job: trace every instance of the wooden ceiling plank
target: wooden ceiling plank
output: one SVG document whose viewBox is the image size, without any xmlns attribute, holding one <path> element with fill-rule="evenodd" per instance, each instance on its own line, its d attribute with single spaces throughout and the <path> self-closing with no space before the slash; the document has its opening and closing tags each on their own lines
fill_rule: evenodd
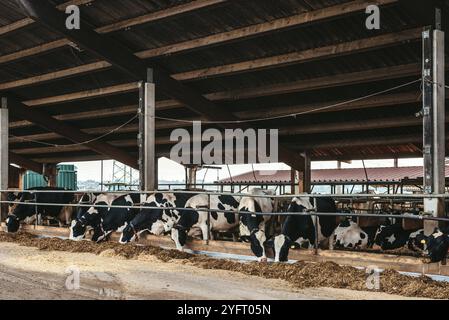
<svg viewBox="0 0 449 320">
<path fill-rule="evenodd" d="M 404 42 L 411 41 L 417 41 L 421 38 L 422 28 L 416 28 L 395 33 L 391 33 L 383 35 L 342 43 L 295 52 L 268 57 L 251 60 L 208 68 L 199 69 L 175 74 L 172 75 L 174 79 L 181 81 L 202 79 L 220 76 L 227 76 L 239 73 L 262 70 L 264 69 L 314 61 L 320 59 L 327 59 L 345 55 L 357 53 L 378 48 L 399 45 Z"/>
<path fill-rule="evenodd" d="M 366 7 L 374 4 L 379 6 L 392 4 L 397 2 L 397 0 L 379 0 L 375 1 L 367 0 L 360 0 L 328 7 L 295 15 L 245 27 L 225 32 L 219 33 L 196 39 L 152 49 L 146 50 L 136 53 L 139 58 L 145 59 L 183 52 L 194 49 L 198 49 L 238 40 L 240 41 L 252 37 L 265 35 L 271 32 L 283 31 L 291 28 L 309 24 L 315 22 L 340 17 L 346 15 L 365 11 Z"/>
</svg>

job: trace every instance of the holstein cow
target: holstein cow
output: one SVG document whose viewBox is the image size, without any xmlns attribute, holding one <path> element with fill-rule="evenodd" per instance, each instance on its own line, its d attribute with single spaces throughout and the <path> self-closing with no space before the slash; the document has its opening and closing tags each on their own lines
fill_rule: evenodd
<svg viewBox="0 0 449 320">
<path fill-rule="evenodd" d="M 355 222 L 350 219 L 346 219 L 340 223 L 334 232 L 334 240 L 333 248 L 367 248 L 369 244 L 369 237 L 367 233 Z"/>
<path fill-rule="evenodd" d="M 95 196 L 92 206 L 88 208 L 86 212 L 72 222 L 70 233 L 70 239 L 75 240 L 80 240 L 85 237 L 85 233 L 88 227 L 92 228 L 94 232 L 92 236 L 92 241 L 98 242 L 107 238 L 109 234 L 115 231 L 121 232 L 128 222 L 132 220 L 135 216 L 136 210 L 132 208 L 121 208 L 124 206 L 132 207 L 134 204 L 139 202 L 140 196 L 139 194 L 128 194 L 124 195 L 108 194 L 100 194 Z M 97 206 L 108 206 L 106 207 L 95 207 Z"/>
<path fill-rule="evenodd" d="M 424 228 L 419 230 L 411 233 L 408 240 L 407 245 L 410 250 L 419 252 L 423 253 L 427 252 L 427 248 L 426 241 L 429 237 L 425 236 L 424 232 Z"/>
<path fill-rule="evenodd" d="M 433 232 L 429 237 L 424 234 L 424 230 L 419 230 L 410 234 L 408 243 L 408 247 L 412 250 L 421 252 L 427 254 L 430 263 L 443 262 L 441 263 L 446 264 L 446 260 L 449 248 L 449 229 L 444 227 L 441 231 L 439 228 L 435 228 Z"/>
<path fill-rule="evenodd" d="M 74 199 L 74 192 L 57 192 L 65 190 L 60 188 L 42 187 L 30 189 L 17 195 L 21 203 L 16 205 L 11 208 L 11 212 L 6 219 L 7 232 L 17 232 L 20 226 L 20 222 L 32 217 L 37 214 L 42 217 L 57 220 L 61 225 L 70 223 L 71 217 L 74 210 L 68 209 L 63 205 L 72 203 Z M 40 205 L 39 203 L 60 204 L 59 206 L 47 205 Z M 51 193 L 39 193 L 39 191 L 56 191 Z M 37 205 L 29 205 L 25 203 L 38 203 Z"/>
<path fill-rule="evenodd" d="M 356 218 L 354 215 L 353 217 L 349 217 L 342 221 L 334 231 L 333 248 L 355 248 L 364 249 L 372 246 L 376 234 L 377 228 L 376 226 L 364 227 L 360 227 L 356 222 Z"/>
<path fill-rule="evenodd" d="M 374 240 L 374 244 L 373 248 L 375 249 L 390 250 L 397 249 L 405 246 L 409 243 L 410 235 L 415 232 L 412 230 L 404 230 L 402 226 L 402 221 L 401 223 L 397 223 L 390 225 L 381 225 L 378 229 Z"/>
<path fill-rule="evenodd" d="M 286 219 L 282 227 L 282 233 L 275 237 L 273 241 L 267 242 L 273 249 L 276 262 L 288 261 L 288 257 L 289 249 L 294 246 L 305 247 L 312 247 L 317 240 L 319 245 L 329 240 L 337 226 L 337 220 L 335 216 L 317 216 L 295 215 L 289 215 Z M 308 198 L 310 197 L 296 197 L 292 199 L 287 212 L 294 213 L 299 213 L 313 210 L 317 212 L 328 213 L 337 213 L 336 203 L 332 198 L 326 197 Z M 316 226 L 318 231 L 318 235 L 315 234 Z M 318 220 L 318 225 L 316 225 Z"/>
<path fill-rule="evenodd" d="M 180 217 L 180 212 L 176 209 L 171 208 L 183 208 L 188 200 L 196 194 L 182 193 L 183 192 L 175 193 L 170 192 L 166 193 L 159 192 L 154 194 L 150 194 L 143 203 L 142 207 L 151 207 L 142 209 L 139 212 L 124 228 L 119 242 L 123 244 L 134 241 L 137 239 L 140 234 L 147 231 L 155 235 L 161 235 L 167 232 L 171 231 L 171 229 L 178 221 Z"/>
<path fill-rule="evenodd" d="M 99 193 L 84 193 L 78 203 L 79 206 L 77 207 L 76 216 L 71 222 L 70 230 L 70 234 L 69 238 L 73 240 L 81 240 L 84 236 L 87 230 L 88 226 L 82 223 L 82 218 L 87 212 L 87 211 L 94 202 Z"/>
<path fill-rule="evenodd" d="M 264 246 L 267 239 L 265 232 L 266 223 L 271 219 L 271 216 L 257 214 L 255 213 L 273 212 L 273 202 L 271 198 L 267 197 L 256 197 L 261 195 L 265 196 L 274 194 L 270 190 L 254 189 L 250 192 L 251 196 L 243 196 L 238 207 L 239 213 L 239 218 L 240 222 L 239 226 L 241 239 L 246 242 L 250 242 L 252 252 L 257 257 L 260 262 L 266 262 L 267 260 L 265 248 Z"/>
<path fill-rule="evenodd" d="M 219 210 L 236 211 L 239 205 L 238 198 L 228 195 L 210 195 L 210 200 L 208 194 L 199 194 L 189 199 L 185 205 L 185 208 L 195 210 L 185 210 L 180 212 L 180 218 L 171 231 L 171 236 L 176 245 L 177 249 L 181 251 L 183 250 L 187 240 L 187 232 L 193 228 L 197 228 L 201 229 L 203 240 L 209 239 L 211 235 L 208 231 L 208 212 L 200 209 L 207 209 L 218 210 L 210 213 L 210 231 L 225 232 L 236 228 L 239 224 L 238 215 L 230 212 L 219 212 Z"/>
<path fill-rule="evenodd" d="M 446 260 L 449 248 L 449 237 L 447 228 L 443 231 L 438 228 L 436 228 L 433 233 L 433 234 L 427 237 L 424 237 L 421 241 L 425 246 L 427 253 L 429 259 L 431 263 L 440 262 L 446 265 Z"/>
</svg>

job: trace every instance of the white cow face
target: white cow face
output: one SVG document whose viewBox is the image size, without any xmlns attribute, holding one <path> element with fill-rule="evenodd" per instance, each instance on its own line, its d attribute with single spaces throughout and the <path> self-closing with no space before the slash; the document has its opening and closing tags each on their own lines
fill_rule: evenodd
<svg viewBox="0 0 449 320">
<path fill-rule="evenodd" d="M 265 232 L 261 230 L 257 230 L 257 231 L 251 233 L 250 238 L 251 249 L 252 251 L 258 259 L 259 262 L 266 262 L 267 260 L 265 249 L 264 245 L 267 239 L 266 238 Z"/>
<path fill-rule="evenodd" d="M 274 239 L 273 248 L 275 256 L 275 262 L 284 262 L 288 261 L 288 255 L 290 247 L 293 245 L 292 241 L 286 236 L 282 234 L 277 236 Z"/>
</svg>

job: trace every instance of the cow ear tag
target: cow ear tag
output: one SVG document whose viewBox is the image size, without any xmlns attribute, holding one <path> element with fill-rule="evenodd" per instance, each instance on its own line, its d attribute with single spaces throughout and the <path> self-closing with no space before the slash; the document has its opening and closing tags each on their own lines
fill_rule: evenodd
<svg viewBox="0 0 449 320">
<path fill-rule="evenodd" d="M 421 240 L 421 244 L 426 244 L 426 241 L 425 240 Z"/>
</svg>

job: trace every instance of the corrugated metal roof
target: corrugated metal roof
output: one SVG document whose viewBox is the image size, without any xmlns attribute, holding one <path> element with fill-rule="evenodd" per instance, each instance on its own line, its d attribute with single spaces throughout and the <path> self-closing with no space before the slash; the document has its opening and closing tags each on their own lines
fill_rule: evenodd
<svg viewBox="0 0 449 320">
<path fill-rule="evenodd" d="M 417 166 L 412 167 L 399 167 L 367 168 L 367 174 L 370 182 L 400 182 L 405 179 L 418 179 L 423 177 L 423 167 Z M 327 182 L 331 183 L 344 182 L 366 182 L 366 176 L 363 168 L 351 168 L 349 169 L 322 169 L 312 170 L 312 183 L 320 183 Z M 257 170 L 253 173 L 252 171 L 232 177 L 232 182 L 236 184 L 253 183 L 289 183 L 291 178 L 291 174 L 290 170 L 267 171 L 261 170 Z M 231 183 L 231 178 L 218 181 L 218 183 L 224 184 Z M 446 177 L 449 177 L 449 166 L 446 166 Z"/>
</svg>

